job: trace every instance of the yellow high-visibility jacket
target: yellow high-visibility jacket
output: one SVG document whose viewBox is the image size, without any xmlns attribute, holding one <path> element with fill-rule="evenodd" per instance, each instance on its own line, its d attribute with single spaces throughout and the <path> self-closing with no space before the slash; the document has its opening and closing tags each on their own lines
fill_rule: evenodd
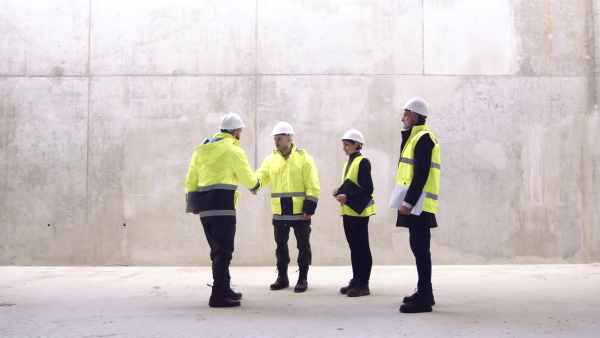
<svg viewBox="0 0 600 338">
<path fill-rule="evenodd" d="M 240 193 L 236 191 L 240 181 L 247 189 L 255 190 L 260 187 L 260 183 L 250 168 L 245 152 L 240 146 L 241 142 L 230 134 L 221 132 L 214 135 L 211 140 L 205 139 L 203 143 L 195 148 L 195 152 L 192 156 L 186 179 L 185 188 L 185 193 L 199 192 L 199 207 L 200 217 L 225 216 L 235 216 L 235 209 Z"/>
<path fill-rule="evenodd" d="M 256 174 L 261 183 L 261 188 L 270 183 L 271 187 L 271 207 L 273 214 L 273 225 L 291 226 L 310 224 L 310 220 L 302 221 L 302 213 L 310 215 L 314 214 L 320 194 L 320 184 L 318 178 L 318 172 L 314 160 L 305 150 L 297 149 L 296 145 L 292 142 L 292 151 L 286 160 L 279 151 L 275 151 L 270 155 L 266 157 Z"/>
<path fill-rule="evenodd" d="M 435 145 L 432 151 L 432 156 L 427 180 L 423 189 L 425 196 L 423 211 L 436 214 L 438 204 L 438 195 L 440 183 L 441 158 L 440 153 L 440 146 L 432 132 L 428 130 L 428 125 L 413 126 L 410 137 L 401 153 L 401 157 L 398 169 L 396 183 L 409 187 L 412 181 L 414 174 L 414 157 L 415 147 L 420 138 L 425 134 L 429 134 Z"/>
</svg>

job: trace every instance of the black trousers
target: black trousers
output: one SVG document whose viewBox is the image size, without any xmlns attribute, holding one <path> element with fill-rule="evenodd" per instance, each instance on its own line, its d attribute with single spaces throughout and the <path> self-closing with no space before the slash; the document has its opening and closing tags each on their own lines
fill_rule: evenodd
<svg viewBox="0 0 600 338">
<path fill-rule="evenodd" d="M 410 247 L 415 258 L 418 277 L 418 282 L 417 287 L 420 293 L 429 294 L 432 290 L 431 278 L 432 272 L 432 266 L 430 250 L 430 245 L 431 233 L 429 227 L 415 226 L 411 226 L 409 229 L 409 237 Z"/>
<path fill-rule="evenodd" d="M 297 261 L 299 266 L 306 265 L 310 265 L 312 261 L 312 255 L 310 243 L 310 237 L 311 229 L 310 225 L 301 225 L 293 227 L 283 226 L 274 226 L 274 236 L 276 244 L 277 244 L 276 251 L 277 264 L 289 264 L 290 260 L 288 244 L 290 228 L 293 228 L 297 243 L 297 247 L 299 251 Z"/>
<path fill-rule="evenodd" d="M 228 221 L 219 220 L 219 217 L 212 217 L 208 218 L 201 218 L 201 220 L 208 243 L 210 247 L 210 257 L 212 262 L 213 280 L 213 287 L 217 289 L 229 287 L 230 281 L 229 267 L 234 249 L 234 240 L 236 229 L 236 225 L 235 221 L 227 220 Z"/>
<path fill-rule="evenodd" d="M 372 266 L 372 257 L 369 244 L 368 225 L 369 217 L 356 217 L 345 215 L 343 217 L 343 222 L 345 235 L 350 248 L 353 279 L 365 283 L 369 282 Z"/>
</svg>

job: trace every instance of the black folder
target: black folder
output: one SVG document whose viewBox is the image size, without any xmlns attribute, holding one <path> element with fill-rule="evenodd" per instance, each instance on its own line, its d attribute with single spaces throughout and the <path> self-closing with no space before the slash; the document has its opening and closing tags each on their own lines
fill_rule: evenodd
<svg viewBox="0 0 600 338">
<path fill-rule="evenodd" d="M 187 202 L 186 213 L 193 213 L 194 211 L 199 209 L 199 200 L 200 192 L 196 191 L 191 191 L 187 193 Z"/>
<path fill-rule="evenodd" d="M 355 198 L 351 201 L 352 200 L 348 199 L 345 204 L 347 206 L 351 209 L 358 214 L 361 214 L 373 199 L 371 195 L 368 195 L 363 197 Z M 359 186 L 347 178 L 340 187 L 336 196 L 340 194 L 346 194 L 361 189 Z"/>
</svg>

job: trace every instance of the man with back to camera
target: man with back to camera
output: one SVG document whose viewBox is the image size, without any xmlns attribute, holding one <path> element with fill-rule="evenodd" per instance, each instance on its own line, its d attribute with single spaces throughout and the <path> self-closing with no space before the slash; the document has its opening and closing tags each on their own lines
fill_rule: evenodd
<svg viewBox="0 0 600 338">
<path fill-rule="evenodd" d="M 397 175 L 396 184 L 408 187 L 404 201 L 398 213 L 396 227 L 405 227 L 409 229 L 409 239 L 411 250 L 415 258 L 418 275 L 418 282 L 416 291 L 412 296 L 404 297 L 403 302 L 399 310 L 403 313 L 431 312 L 435 301 L 433 296 L 431 280 L 432 268 L 430 249 L 431 229 L 438 226 L 435 215 L 437 210 L 441 163 L 439 144 L 433 134 L 425 123 L 428 113 L 427 103 L 419 98 L 413 98 L 408 101 L 404 107 L 401 153 Z M 424 192 L 424 202 L 422 211 L 419 216 L 410 213 L 420 197 Z"/>
<path fill-rule="evenodd" d="M 299 276 L 294 292 L 298 293 L 306 291 L 308 286 L 307 279 L 308 268 L 312 260 L 312 256 L 310 244 L 311 222 L 311 216 L 315 213 L 320 193 L 317 168 L 313 159 L 305 150 L 298 149 L 292 141 L 293 129 L 291 125 L 285 122 L 279 122 L 274 128 L 272 134 L 274 138 L 276 149 L 272 154 L 266 157 L 261 167 L 255 172 L 263 187 L 271 183 L 271 204 L 273 215 L 274 237 L 277 245 L 276 250 L 278 277 L 275 283 L 270 285 L 270 290 L 280 290 L 289 286 L 287 271 L 290 260 L 288 245 L 290 227 L 292 227 L 297 241 L 298 254 Z"/>
<path fill-rule="evenodd" d="M 234 240 L 236 228 L 236 205 L 240 193 L 236 191 L 239 182 L 249 189 L 254 190 L 260 188 L 260 182 L 250 168 L 248 160 L 239 140 L 245 126 L 241 118 L 236 113 L 229 113 L 222 118 L 220 126 L 221 132 L 215 134 L 211 140 L 205 139 L 202 144 L 196 147 L 187 174 L 185 186 L 186 196 L 189 204 L 191 200 L 198 201 L 192 208 L 194 214 L 199 214 L 210 249 L 210 257 L 212 262 L 213 282 L 212 291 L 209 301 L 209 307 L 230 307 L 239 306 L 243 294 L 234 292 L 230 286 L 230 280 L 229 267 L 234 249 Z"/>
</svg>

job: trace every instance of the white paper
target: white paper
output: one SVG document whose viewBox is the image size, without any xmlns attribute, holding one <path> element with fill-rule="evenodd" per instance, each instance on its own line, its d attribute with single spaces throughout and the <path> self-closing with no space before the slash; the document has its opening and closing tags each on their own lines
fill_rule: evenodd
<svg viewBox="0 0 600 338">
<path fill-rule="evenodd" d="M 397 184 L 393 192 L 389 203 L 389 207 L 399 210 L 403 204 L 405 197 L 409 187 L 403 185 Z M 411 210 L 411 214 L 418 216 L 421 214 L 423 208 L 425 197 L 425 192 L 422 192 L 420 197 L 416 203 Z"/>
</svg>

